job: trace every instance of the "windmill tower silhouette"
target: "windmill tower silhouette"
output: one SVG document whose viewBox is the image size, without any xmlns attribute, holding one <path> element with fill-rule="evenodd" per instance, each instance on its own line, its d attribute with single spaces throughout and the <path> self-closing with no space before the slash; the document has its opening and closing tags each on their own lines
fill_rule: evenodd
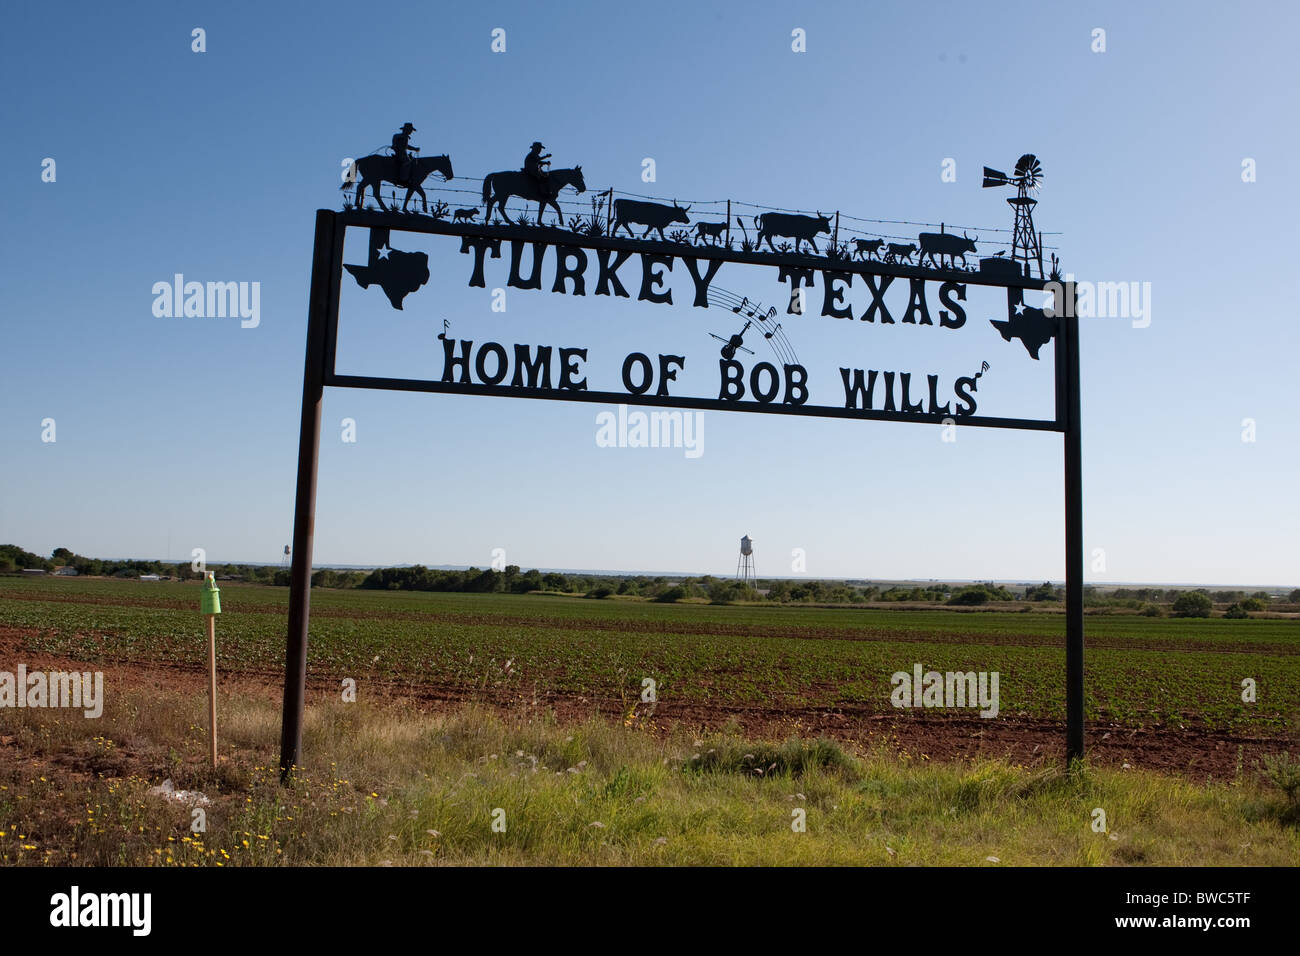
<svg viewBox="0 0 1300 956">
<path fill-rule="evenodd" d="M 748 587 L 756 587 L 756 574 L 753 554 L 752 539 L 746 535 L 741 537 L 737 571 L 737 577 Z"/>
<path fill-rule="evenodd" d="M 1015 212 L 1013 231 L 1012 259 L 1019 264 L 1024 275 L 1031 276 L 1030 266 L 1036 264 L 1039 278 L 1043 278 L 1041 236 L 1035 232 L 1032 215 L 1033 208 L 1038 202 L 1029 193 L 1039 191 L 1043 178 L 1042 166 L 1034 154 L 1023 154 L 1017 162 L 1012 177 L 998 170 L 984 167 L 983 188 L 1010 185 L 1017 187 L 1017 195 L 1006 200 L 1013 208 Z"/>
</svg>

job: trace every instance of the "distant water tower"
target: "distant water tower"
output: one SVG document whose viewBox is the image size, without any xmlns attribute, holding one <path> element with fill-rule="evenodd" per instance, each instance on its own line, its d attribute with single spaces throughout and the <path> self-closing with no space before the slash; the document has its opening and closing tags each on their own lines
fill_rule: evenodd
<svg viewBox="0 0 1300 956">
<path fill-rule="evenodd" d="M 756 575 L 753 554 L 753 543 L 750 536 L 746 535 L 741 537 L 737 571 L 737 577 L 748 586 L 752 587 L 756 586 L 755 579 Z"/>
</svg>

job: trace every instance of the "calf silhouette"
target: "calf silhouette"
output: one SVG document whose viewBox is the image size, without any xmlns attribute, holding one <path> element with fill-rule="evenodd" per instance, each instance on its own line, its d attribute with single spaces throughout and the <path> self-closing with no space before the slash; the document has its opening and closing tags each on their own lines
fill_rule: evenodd
<svg viewBox="0 0 1300 956">
<path fill-rule="evenodd" d="M 855 253 L 860 259 L 869 259 L 876 255 L 884 244 L 882 239 L 876 238 L 874 239 L 854 239 Z"/>
<path fill-rule="evenodd" d="M 696 236 L 698 240 L 711 239 L 715 242 L 721 242 L 727 230 L 728 225 L 727 221 L 716 223 L 700 222 L 696 224 Z"/>
<path fill-rule="evenodd" d="M 888 243 L 887 250 L 884 258 L 884 262 L 897 263 L 900 256 L 905 260 L 910 261 L 912 256 L 917 250 L 916 244 L 903 244 Z"/>
</svg>

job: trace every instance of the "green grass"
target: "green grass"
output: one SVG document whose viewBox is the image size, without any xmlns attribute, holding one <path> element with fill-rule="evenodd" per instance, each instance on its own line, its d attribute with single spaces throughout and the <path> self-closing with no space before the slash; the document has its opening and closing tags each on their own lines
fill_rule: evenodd
<svg viewBox="0 0 1300 956">
<path fill-rule="evenodd" d="M 686 605 L 601 601 L 541 595 L 492 595 L 318 590 L 313 592 L 310 663 L 313 676 L 475 688 L 505 696 L 567 695 L 612 700 L 637 697 L 644 677 L 654 678 L 661 699 L 686 703 L 888 707 L 891 674 L 921 662 L 927 669 L 999 671 L 1002 715 L 1060 721 L 1064 713 L 1062 616 L 1016 612 Z M 1300 725 L 1300 620 L 1152 619 L 1135 615 L 1088 618 L 1087 718 L 1134 726 L 1194 724 L 1214 728 L 1278 733 Z M 202 665 L 203 646 L 195 583 L 0 578 L 0 626 L 29 629 L 28 647 L 89 661 L 161 661 Z M 282 669 L 287 589 L 225 584 L 218 632 L 223 669 L 270 673 Z M 1240 682 L 1249 676 L 1259 685 L 1256 703 L 1242 702 Z"/>
<path fill-rule="evenodd" d="M 136 693 L 112 699 L 92 741 L 85 738 L 85 722 L 61 713 L 18 711 L 6 728 L 24 759 L 0 767 L 0 862 L 10 865 L 347 865 L 512 864 L 999 865 L 1294 865 L 1300 861 L 1300 831 L 1288 820 L 1287 800 L 1254 773 L 1206 786 L 1138 771 L 1028 769 L 1001 762 L 937 766 L 880 752 L 852 755 L 829 741 L 754 742 L 723 734 L 695 737 L 679 731 L 661 738 L 598 720 L 564 728 L 546 720 L 515 720 L 470 709 L 448 716 L 422 716 L 406 705 L 327 704 L 309 709 L 305 745 L 310 761 L 284 789 L 273 767 L 278 710 L 275 699 L 222 695 L 222 763 L 216 772 L 205 766 L 204 701 Z M 191 833 L 192 812 L 146 792 L 164 776 L 212 798 L 203 834 Z M 1096 809 L 1106 812 L 1107 832 L 1093 831 Z"/>
</svg>

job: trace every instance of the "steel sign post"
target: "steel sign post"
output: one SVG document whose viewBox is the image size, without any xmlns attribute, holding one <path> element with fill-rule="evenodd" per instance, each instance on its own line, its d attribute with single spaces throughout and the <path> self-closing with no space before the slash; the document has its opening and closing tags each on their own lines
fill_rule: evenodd
<svg viewBox="0 0 1300 956">
<path fill-rule="evenodd" d="M 1081 441 L 1078 316 L 1075 282 L 1064 284 L 1064 308 L 1059 316 L 1058 350 L 1063 353 L 1065 361 L 1067 426 L 1064 436 L 1066 625 L 1066 667 L 1067 761 L 1083 758 L 1084 750 L 1084 639 Z"/>
<path fill-rule="evenodd" d="M 300 428 L 292 554 L 280 766 L 283 781 L 300 760 L 305 691 L 311 575 L 327 326 L 337 310 L 338 275 L 341 268 L 342 229 L 338 228 L 336 213 L 319 209 L 316 218 Z"/>
</svg>

